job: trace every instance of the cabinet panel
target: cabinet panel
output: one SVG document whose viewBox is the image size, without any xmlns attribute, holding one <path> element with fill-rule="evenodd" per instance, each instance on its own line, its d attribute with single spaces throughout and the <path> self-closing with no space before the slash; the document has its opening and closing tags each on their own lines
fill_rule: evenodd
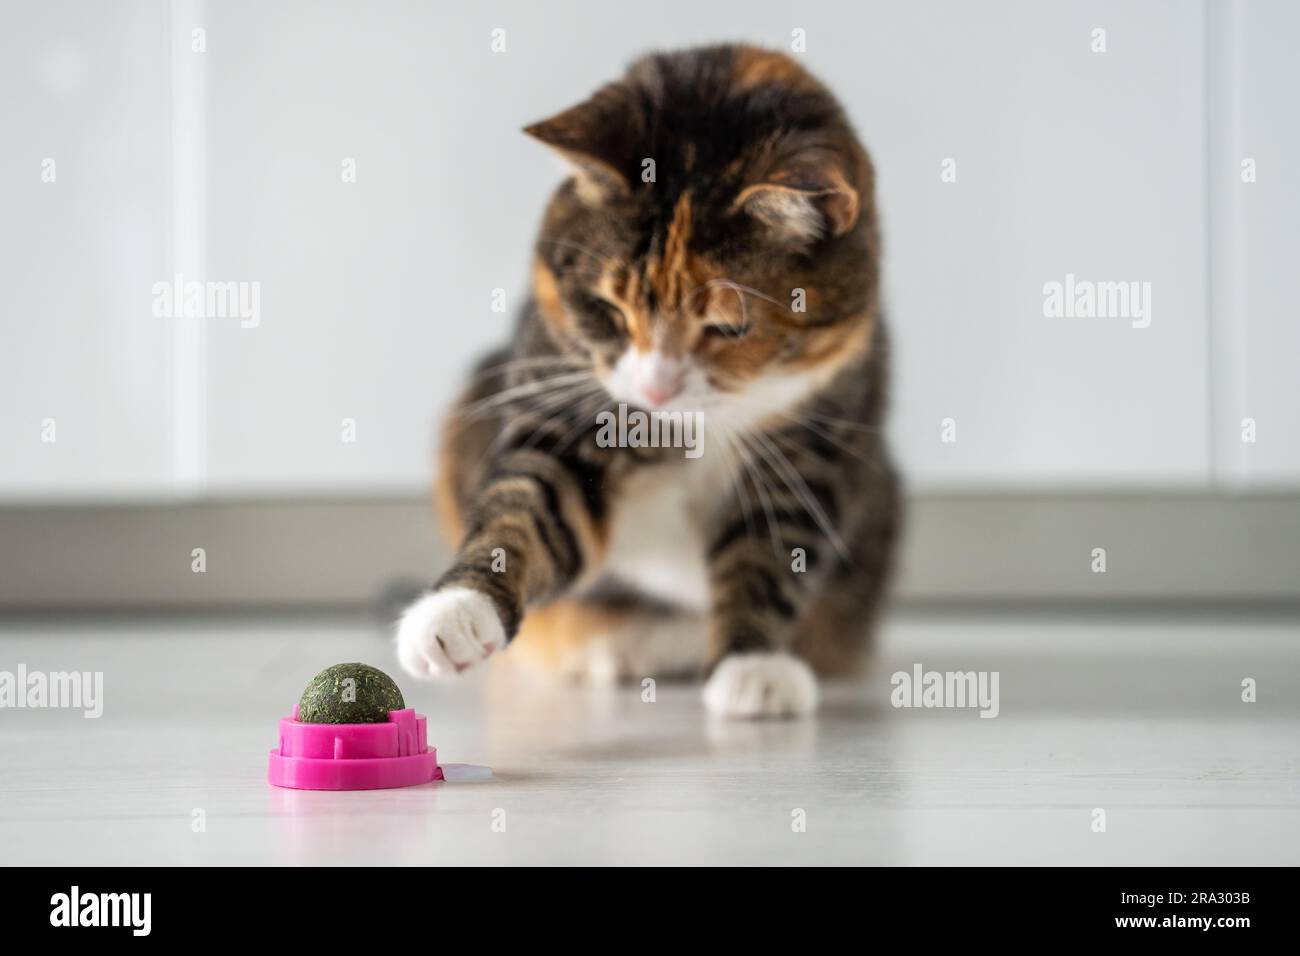
<svg viewBox="0 0 1300 956">
<path fill-rule="evenodd" d="M 152 313 L 152 285 L 170 274 L 170 126 L 167 4 L 158 0 L 108 5 L 56 2 L 10 6 L 0 25 L 0 115 L 3 119 L 4 147 L 0 152 L 0 265 L 5 303 L 0 325 L 0 495 L 10 500 L 167 494 L 172 488 L 171 438 L 176 425 L 170 400 L 176 328 Z"/>
</svg>

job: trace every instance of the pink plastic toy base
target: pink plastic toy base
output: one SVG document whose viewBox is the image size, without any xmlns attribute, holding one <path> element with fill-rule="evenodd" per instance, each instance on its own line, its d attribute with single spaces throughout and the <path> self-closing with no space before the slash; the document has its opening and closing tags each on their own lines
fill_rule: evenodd
<svg viewBox="0 0 1300 956">
<path fill-rule="evenodd" d="M 437 760 L 436 749 L 427 747 L 426 718 L 410 708 L 389 712 L 387 723 L 341 724 L 311 724 L 298 721 L 296 704 L 292 715 L 279 721 L 279 747 L 269 753 L 268 779 L 271 784 L 285 788 L 319 790 L 358 790 L 406 787 L 443 779 Z"/>
</svg>

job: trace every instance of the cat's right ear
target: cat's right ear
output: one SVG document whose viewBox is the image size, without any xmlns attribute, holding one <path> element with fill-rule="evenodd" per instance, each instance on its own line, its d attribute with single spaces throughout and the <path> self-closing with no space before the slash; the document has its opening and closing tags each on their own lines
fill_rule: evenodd
<svg viewBox="0 0 1300 956">
<path fill-rule="evenodd" d="M 851 230 L 859 220 L 860 196 L 845 174 L 846 162 L 841 155 L 821 145 L 809 145 L 798 137 L 770 149 L 763 162 L 751 175 L 751 184 L 740 191 L 733 208 L 744 209 L 769 228 L 774 235 L 789 241 L 805 244 L 827 237 L 839 237 Z"/>
<path fill-rule="evenodd" d="M 786 181 L 765 181 L 750 186 L 743 190 L 735 201 L 735 208 L 744 208 L 782 238 L 806 244 L 827 235 L 837 237 L 849 231 L 857 221 L 859 213 L 859 196 L 836 167 L 823 169 L 792 176 Z"/>
<path fill-rule="evenodd" d="M 630 195 L 629 182 L 616 164 L 618 152 L 610 138 L 612 131 L 618 129 L 612 92 L 607 88 L 588 100 L 548 119 L 526 126 L 523 131 L 558 152 L 574 168 L 577 193 L 580 199 L 589 205 L 597 205 Z"/>
</svg>

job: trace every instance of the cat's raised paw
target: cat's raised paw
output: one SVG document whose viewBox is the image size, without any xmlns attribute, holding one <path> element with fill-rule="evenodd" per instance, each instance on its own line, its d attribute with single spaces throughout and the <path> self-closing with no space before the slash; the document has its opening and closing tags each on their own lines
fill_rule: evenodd
<svg viewBox="0 0 1300 956">
<path fill-rule="evenodd" d="M 478 591 L 463 587 L 448 587 L 427 594 L 416 601 L 405 610 L 397 626 L 397 653 L 403 668 L 414 677 L 435 678 L 455 675 L 475 666 L 506 645 L 506 636 L 498 612 L 490 599 Z"/>
<path fill-rule="evenodd" d="M 819 696 L 816 679 L 808 665 L 798 658 L 785 653 L 748 653 L 729 655 L 720 662 L 705 685 L 703 695 L 706 708 L 715 715 L 736 718 L 793 717 L 811 714 L 816 708 Z"/>
</svg>

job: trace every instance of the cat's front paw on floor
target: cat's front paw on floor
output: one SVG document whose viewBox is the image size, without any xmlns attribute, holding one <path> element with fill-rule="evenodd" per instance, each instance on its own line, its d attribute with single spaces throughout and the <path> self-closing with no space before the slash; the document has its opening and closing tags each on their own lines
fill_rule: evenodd
<svg viewBox="0 0 1300 956">
<path fill-rule="evenodd" d="M 810 714 L 816 709 L 819 694 L 816 679 L 808 665 L 798 658 L 785 653 L 748 653 L 728 655 L 718 665 L 704 687 L 704 702 L 709 712 L 721 716 L 739 718 L 792 717 Z"/>
<path fill-rule="evenodd" d="M 403 668 L 413 676 L 421 678 L 440 677 L 457 674 L 477 664 L 505 646 L 506 636 L 498 613 L 491 600 L 479 592 L 463 587 L 448 587 L 427 594 L 410 605 L 403 614 L 397 626 L 397 653 Z"/>
</svg>

